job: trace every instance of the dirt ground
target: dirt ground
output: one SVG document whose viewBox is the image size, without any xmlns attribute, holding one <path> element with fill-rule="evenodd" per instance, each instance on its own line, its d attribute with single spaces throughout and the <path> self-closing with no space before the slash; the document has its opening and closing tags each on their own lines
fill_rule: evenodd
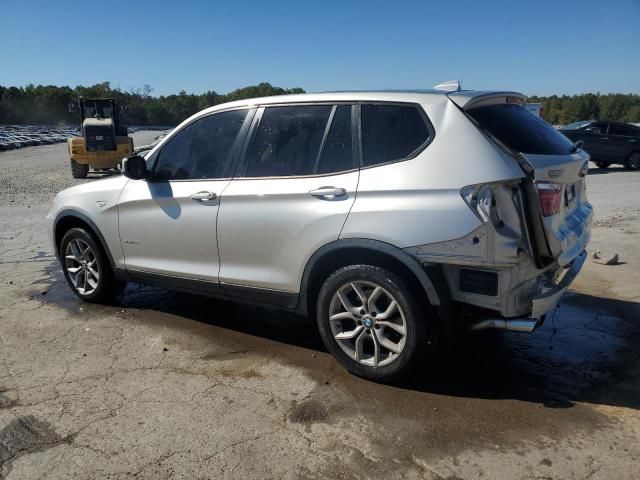
<svg viewBox="0 0 640 480">
<path fill-rule="evenodd" d="M 576 479 L 637 479 L 640 454 L 640 273 L 637 246 L 640 230 L 640 172 L 592 169 L 588 178 L 589 195 L 597 213 L 590 250 L 620 254 L 619 266 L 588 263 L 552 319 L 533 334 L 483 334 L 431 361 L 406 384 L 386 387 L 347 375 L 323 349 L 313 324 L 304 319 L 139 285 L 130 285 L 114 307 L 80 304 L 64 282 L 49 245 L 44 218 L 54 193 L 79 181 L 72 180 L 64 145 L 51 145 L 0 153 L 0 479 L 108 478 L 215 479 L 237 478 Z M 146 144 L 154 132 L 137 132 L 136 142 Z"/>
</svg>

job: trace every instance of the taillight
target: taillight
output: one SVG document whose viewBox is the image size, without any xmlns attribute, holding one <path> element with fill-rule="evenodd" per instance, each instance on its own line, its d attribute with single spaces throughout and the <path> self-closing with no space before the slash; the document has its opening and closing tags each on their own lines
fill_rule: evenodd
<svg viewBox="0 0 640 480">
<path fill-rule="evenodd" d="M 541 210 L 544 217 L 552 216 L 559 212 L 561 203 L 562 193 L 562 186 L 559 184 L 551 182 L 536 182 L 536 187 L 538 192 Z"/>
<path fill-rule="evenodd" d="M 479 185 L 472 185 L 461 188 L 461 195 L 467 204 L 482 221 L 486 222 L 491 219 L 492 209 L 495 205 L 495 201 L 491 184 L 483 184 Z"/>
</svg>

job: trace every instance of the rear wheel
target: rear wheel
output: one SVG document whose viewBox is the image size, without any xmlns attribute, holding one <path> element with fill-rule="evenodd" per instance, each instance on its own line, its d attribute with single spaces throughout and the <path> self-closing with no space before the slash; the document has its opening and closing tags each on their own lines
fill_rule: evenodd
<svg viewBox="0 0 640 480">
<path fill-rule="evenodd" d="M 611 164 L 612 163 L 606 162 L 595 162 L 597 167 L 600 168 L 604 169 L 608 168 Z"/>
<path fill-rule="evenodd" d="M 635 151 L 630 154 L 627 160 L 626 165 L 629 169 L 636 170 L 640 169 L 640 151 Z"/>
<path fill-rule="evenodd" d="M 80 164 L 75 161 L 76 160 L 71 159 L 71 169 L 73 178 L 86 178 L 88 174 L 89 170 L 89 165 L 87 164 Z"/>
<path fill-rule="evenodd" d="M 351 265 L 338 270 L 326 280 L 320 291 L 317 306 L 317 318 L 320 334 L 326 347 L 350 373 L 376 381 L 391 381 L 404 377 L 424 354 L 434 347 L 433 323 L 426 317 L 422 305 L 411 287 L 405 280 L 394 273 L 378 267 L 367 265 Z"/>
<path fill-rule="evenodd" d="M 107 303 L 112 300 L 116 290 L 116 283 L 112 268 L 102 249 L 96 242 L 91 234 L 82 228 L 73 228 L 65 233 L 60 244 L 59 255 L 62 265 L 65 278 L 72 291 L 83 300 L 95 303 Z"/>
</svg>

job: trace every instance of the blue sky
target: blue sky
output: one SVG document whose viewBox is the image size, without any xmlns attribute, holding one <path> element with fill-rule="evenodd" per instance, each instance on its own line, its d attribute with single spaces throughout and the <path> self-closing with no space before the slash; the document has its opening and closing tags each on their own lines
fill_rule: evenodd
<svg viewBox="0 0 640 480">
<path fill-rule="evenodd" d="M 472 1 L 310 1 L 149 1 L 0 0 L 0 85 L 48 84 L 73 86 L 108 81 L 124 90 L 150 84 L 154 95 L 176 93 L 182 89 L 196 94 L 210 89 L 221 93 L 264 81 L 283 87 L 299 86 L 308 91 L 389 88 L 429 88 L 441 81 L 459 78 L 466 89 L 514 89 L 530 95 L 571 94 L 583 92 L 640 93 L 640 0 L 605 1 L 600 0 Z"/>
</svg>

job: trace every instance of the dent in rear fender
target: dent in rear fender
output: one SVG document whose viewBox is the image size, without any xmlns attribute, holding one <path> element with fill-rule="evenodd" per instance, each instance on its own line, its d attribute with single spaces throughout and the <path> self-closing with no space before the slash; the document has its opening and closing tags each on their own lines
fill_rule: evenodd
<svg viewBox="0 0 640 480">
<path fill-rule="evenodd" d="M 416 257 L 423 263 L 427 262 L 444 263 L 461 265 L 496 266 L 505 266 L 518 264 L 530 257 L 529 244 L 527 240 L 521 212 L 518 205 L 520 196 L 518 184 L 508 182 L 492 184 L 493 202 L 488 213 L 490 218 L 468 234 L 459 238 L 409 247 L 405 249 L 409 254 Z"/>
</svg>

